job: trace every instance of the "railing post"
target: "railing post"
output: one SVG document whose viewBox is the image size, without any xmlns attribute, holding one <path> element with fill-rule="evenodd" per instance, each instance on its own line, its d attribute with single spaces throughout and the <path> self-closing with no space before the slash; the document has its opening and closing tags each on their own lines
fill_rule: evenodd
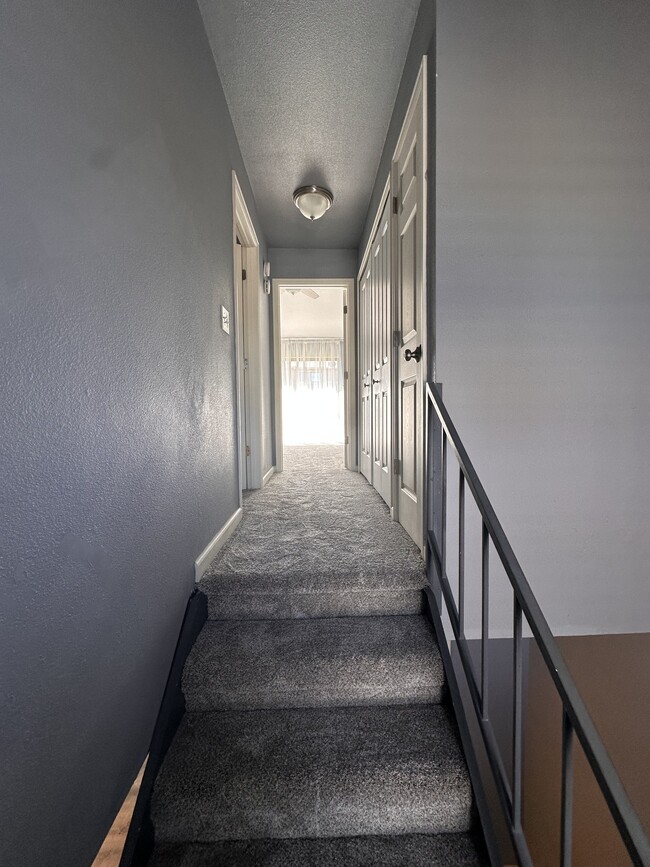
<svg viewBox="0 0 650 867">
<path fill-rule="evenodd" d="M 465 480 L 462 468 L 459 468 L 459 527 L 458 550 L 458 599 L 459 621 L 459 629 L 460 635 L 464 637 L 465 609 L 464 596 L 465 598 L 465 584 L 464 580 L 465 574 L 465 547 L 464 543 L 465 537 Z"/>
<path fill-rule="evenodd" d="M 488 720 L 488 643 L 489 621 L 489 533 L 484 521 L 482 527 L 482 613 L 481 636 L 481 711 L 483 720 Z"/>
<path fill-rule="evenodd" d="M 514 622 L 513 626 L 514 642 L 513 697 L 513 825 L 516 830 L 520 830 L 522 822 L 522 755 L 523 711 L 522 707 L 523 697 L 522 633 L 522 611 L 520 605 L 515 595 L 514 600 Z"/>
<path fill-rule="evenodd" d="M 443 429 L 431 400 L 426 396 L 430 414 L 431 426 L 429 430 L 430 450 L 429 457 L 430 461 L 432 485 L 430 504 L 431 510 L 429 520 L 429 527 L 438 543 L 438 548 L 442 553 L 442 535 L 441 531 L 442 521 L 442 443 Z M 441 393 L 442 385 L 438 383 L 437 388 Z"/>
<path fill-rule="evenodd" d="M 521 867 L 533 867 L 522 826 L 523 808 L 522 754 L 523 750 L 523 624 L 527 623 L 563 705 L 561 852 L 561 867 L 570 867 L 572 852 L 574 742 L 577 738 L 625 846 L 635 867 L 650 867 L 650 841 L 599 736 L 553 635 L 442 400 L 437 395 L 438 388 L 432 388 L 429 401 L 431 464 L 435 471 L 431 475 L 433 511 L 430 540 L 436 563 L 443 571 L 443 583 L 435 582 L 440 613 L 444 601 L 472 703 L 484 742 L 491 771 Z M 515 594 L 514 611 L 513 701 L 512 786 L 489 717 L 489 560 L 491 546 L 502 563 Z M 468 490 L 482 516 L 481 623 L 481 666 L 480 685 L 472 655 L 462 638 L 464 629 L 465 525 L 464 506 Z M 449 446 L 457 458 L 461 472 L 459 479 L 459 610 L 456 618 L 454 593 L 445 573 L 446 457 Z"/>
<path fill-rule="evenodd" d="M 442 464 L 441 493 L 441 506 L 440 529 L 441 534 L 440 541 L 441 563 L 441 573 L 443 577 L 446 576 L 446 554 L 447 542 L 446 538 L 447 494 L 447 435 L 444 429 L 442 431 L 442 453 L 441 460 Z"/>
<path fill-rule="evenodd" d="M 573 791 L 573 760 L 574 730 L 565 708 L 563 706 L 562 719 L 562 780 L 561 803 L 561 867 L 571 867 L 572 855 Z"/>
</svg>

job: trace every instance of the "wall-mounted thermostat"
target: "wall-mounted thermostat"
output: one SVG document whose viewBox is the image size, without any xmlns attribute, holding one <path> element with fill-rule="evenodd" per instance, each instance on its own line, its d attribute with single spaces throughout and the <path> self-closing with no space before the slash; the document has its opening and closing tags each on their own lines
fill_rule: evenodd
<svg viewBox="0 0 650 867">
<path fill-rule="evenodd" d="M 221 308 L 221 322 L 223 331 L 229 334 L 230 332 L 230 315 L 228 310 L 222 305 Z"/>
</svg>

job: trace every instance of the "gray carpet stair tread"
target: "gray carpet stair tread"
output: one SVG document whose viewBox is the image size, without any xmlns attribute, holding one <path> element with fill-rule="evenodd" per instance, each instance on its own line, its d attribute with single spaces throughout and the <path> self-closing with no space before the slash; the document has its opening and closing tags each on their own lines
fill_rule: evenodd
<svg viewBox="0 0 650 867">
<path fill-rule="evenodd" d="M 200 584 L 208 598 L 209 616 L 214 619 L 315 617 L 420 613 L 422 588 L 425 582 L 423 564 L 418 549 L 399 524 L 392 521 L 383 500 L 361 475 L 342 467 L 342 447 L 311 446 L 289 448 L 285 454 L 285 471 L 273 477 L 265 487 L 245 498 L 243 518 L 236 532 L 210 566 Z"/>
<path fill-rule="evenodd" d="M 254 621 L 209 621 L 199 636 L 185 667 L 183 689 L 189 711 L 242 709 L 433 703 L 442 701 L 445 683 L 444 670 L 432 629 L 425 616 L 416 616 Z"/>
<path fill-rule="evenodd" d="M 265 867 L 480 867 L 487 863 L 479 856 L 471 836 L 466 834 L 445 834 L 441 835 L 418 835 L 300 839 L 273 839 L 242 841 L 222 841 L 208 844 L 192 843 L 174 843 L 157 845 L 149 867 Z"/>
<path fill-rule="evenodd" d="M 472 796 L 469 779 L 455 731 L 443 705 L 212 712 L 185 715 L 155 785 L 152 812 L 157 841 L 209 842 L 214 840 L 444 833 L 467 832 L 470 826 Z"/>
</svg>

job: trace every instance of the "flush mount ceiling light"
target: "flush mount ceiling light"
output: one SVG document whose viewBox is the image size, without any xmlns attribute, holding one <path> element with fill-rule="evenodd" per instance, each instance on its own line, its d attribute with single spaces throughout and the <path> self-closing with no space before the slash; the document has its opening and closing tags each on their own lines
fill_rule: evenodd
<svg viewBox="0 0 650 867">
<path fill-rule="evenodd" d="M 331 206 L 333 202 L 333 196 L 331 192 L 325 188 L 313 185 L 309 185 L 297 188 L 293 194 L 293 200 L 295 205 L 306 218 L 312 221 L 316 220 L 322 217 Z"/>
</svg>

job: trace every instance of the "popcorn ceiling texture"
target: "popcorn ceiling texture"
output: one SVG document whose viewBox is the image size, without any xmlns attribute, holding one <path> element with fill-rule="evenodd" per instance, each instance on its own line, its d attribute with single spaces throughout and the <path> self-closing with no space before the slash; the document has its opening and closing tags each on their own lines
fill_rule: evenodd
<svg viewBox="0 0 650 867">
<path fill-rule="evenodd" d="M 267 0 L 198 0 L 201 9 L 269 245 L 277 247 L 356 247 L 360 236 L 418 10 L 420 0 L 329 0 L 325 3 L 296 0 L 268 4 Z M 334 194 L 334 207 L 320 220 L 309 224 L 292 203 L 292 191 L 306 182 L 328 186 Z"/>
</svg>

